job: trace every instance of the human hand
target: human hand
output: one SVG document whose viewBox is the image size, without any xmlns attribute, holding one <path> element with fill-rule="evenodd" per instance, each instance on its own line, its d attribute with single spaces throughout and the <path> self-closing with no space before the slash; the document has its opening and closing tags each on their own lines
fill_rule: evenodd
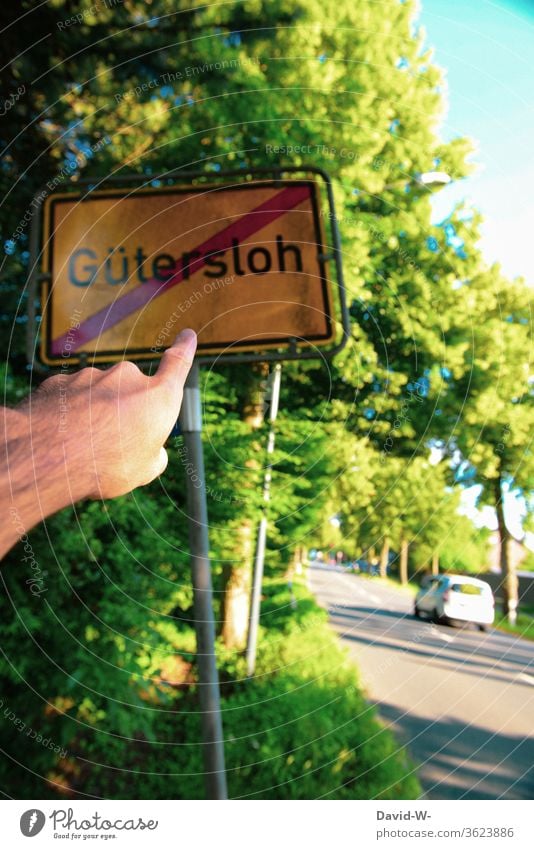
<svg viewBox="0 0 534 849">
<path fill-rule="evenodd" d="M 5 433 L 0 471 L 4 483 L 6 506 L 17 514 L 26 531 L 43 518 L 68 504 L 84 498 L 114 498 L 151 481 L 163 472 L 167 464 L 167 454 L 163 446 L 177 419 L 182 400 L 184 384 L 193 361 L 196 345 L 196 334 L 191 330 L 184 330 L 164 353 L 156 375 L 147 377 L 130 361 L 121 362 L 109 369 L 85 368 L 74 374 L 58 374 L 49 378 L 15 410 L 4 409 Z M 3 550 L 14 542 L 8 533 Z"/>
<path fill-rule="evenodd" d="M 147 378 L 133 362 L 124 361 L 106 370 L 86 368 L 71 376 L 63 388 L 67 404 L 66 426 L 62 440 L 68 472 L 70 468 L 83 476 L 84 482 L 85 498 L 113 498 L 152 481 L 164 472 L 168 461 L 167 452 L 163 446 L 178 417 L 182 401 L 184 384 L 192 363 L 196 347 L 196 336 L 192 330 L 186 330 L 179 335 L 171 348 L 165 351 L 156 374 Z M 51 381 L 61 380 L 61 376 L 55 376 Z"/>
</svg>

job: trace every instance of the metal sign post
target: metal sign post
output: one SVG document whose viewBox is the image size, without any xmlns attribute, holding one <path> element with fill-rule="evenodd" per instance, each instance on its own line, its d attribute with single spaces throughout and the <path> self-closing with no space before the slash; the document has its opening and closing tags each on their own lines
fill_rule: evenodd
<svg viewBox="0 0 534 849">
<path fill-rule="evenodd" d="M 254 674 L 256 659 L 257 642 L 260 612 L 262 583 L 263 577 L 267 528 L 267 507 L 270 497 L 270 491 L 272 464 L 270 459 L 274 451 L 275 437 L 274 424 L 278 412 L 281 377 L 281 365 L 277 364 L 274 369 L 269 417 L 270 425 L 267 448 L 267 455 L 268 459 L 264 479 L 263 497 L 264 503 L 259 526 L 253 574 L 251 602 L 246 654 L 247 664 L 247 674 L 250 678 Z"/>
<path fill-rule="evenodd" d="M 204 462 L 201 435 L 201 405 L 199 383 L 199 365 L 195 362 L 190 371 L 185 387 L 179 422 L 183 436 L 188 461 L 195 470 L 195 482 L 189 473 L 186 477 L 187 499 L 189 518 L 189 536 L 193 586 L 197 655 L 204 763 L 206 782 L 206 796 L 210 799 L 228 799 L 227 792 L 219 686 L 215 652 L 215 627 L 213 609 L 213 598 L 209 554 L 208 522 Z"/>
</svg>

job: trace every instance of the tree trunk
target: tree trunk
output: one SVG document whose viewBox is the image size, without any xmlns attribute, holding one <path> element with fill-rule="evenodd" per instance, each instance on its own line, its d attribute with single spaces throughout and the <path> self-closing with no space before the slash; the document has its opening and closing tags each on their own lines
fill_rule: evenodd
<svg viewBox="0 0 534 849">
<path fill-rule="evenodd" d="M 400 553 L 399 570 L 400 580 L 401 584 L 406 585 L 408 582 L 408 559 L 409 545 L 408 540 L 403 536 L 400 543 Z"/>
<path fill-rule="evenodd" d="M 506 526 L 503 505 L 502 483 L 500 476 L 495 481 L 494 489 L 500 548 L 500 563 L 502 578 L 502 587 L 504 603 L 503 610 L 510 624 L 515 625 L 517 618 L 518 596 L 518 580 L 515 567 L 510 556 L 511 536 Z"/>
<path fill-rule="evenodd" d="M 248 630 L 253 550 L 253 522 L 247 521 L 237 530 L 238 538 L 238 548 L 240 561 L 224 565 L 223 572 L 222 633 L 223 640 L 226 647 L 240 650 L 245 648 Z"/>
<path fill-rule="evenodd" d="M 255 522 L 246 517 L 236 531 L 236 554 L 232 563 L 223 566 L 223 591 L 221 617 L 221 633 L 226 647 L 240 650 L 246 647 L 250 609 L 250 599 L 255 537 Z M 248 382 L 243 407 L 242 419 L 254 430 L 262 426 L 264 419 L 265 378 L 268 374 L 269 368 L 268 363 L 259 363 L 253 367 L 247 376 Z M 260 461 L 253 456 L 246 464 L 249 469 L 260 468 Z M 259 444 L 252 449 L 263 450 Z"/>
<path fill-rule="evenodd" d="M 434 552 L 432 556 L 431 569 L 432 576 L 433 575 L 439 575 L 439 552 Z"/>
<path fill-rule="evenodd" d="M 380 557 L 379 569 L 379 573 L 381 578 L 387 578 L 387 568 L 389 561 L 390 542 L 388 538 L 384 536 Z"/>
<path fill-rule="evenodd" d="M 292 579 L 295 574 L 298 575 L 302 574 L 302 570 L 303 562 L 305 558 L 305 551 L 302 546 L 298 545 L 294 550 L 292 562 L 290 569 Z"/>
</svg>

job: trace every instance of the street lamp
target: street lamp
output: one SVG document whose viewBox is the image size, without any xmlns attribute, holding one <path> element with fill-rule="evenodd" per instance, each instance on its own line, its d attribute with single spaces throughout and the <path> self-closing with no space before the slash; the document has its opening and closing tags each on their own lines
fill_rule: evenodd
<svg viewBox="0 0 534 849">
<path fill-rule="evenodd" d="M 431 171 L 421 173 L 410 179 L 398 180 L 383 186 L 382 191 L 405 186 L 415 183 L 425 187 L 429 189 L 442 187 L 452 182 L 452 177 L 447 173 L 443 171 Z"/>
<path fill-rule="evenodd" d="M 449 184 L 452 180 L 451 176 L 447 173 L 443 171 L 431 171 L 429 172 L 424 172 L 416 177 L 416 181 L 426 186 L 440 186 Z"/>
</svg>

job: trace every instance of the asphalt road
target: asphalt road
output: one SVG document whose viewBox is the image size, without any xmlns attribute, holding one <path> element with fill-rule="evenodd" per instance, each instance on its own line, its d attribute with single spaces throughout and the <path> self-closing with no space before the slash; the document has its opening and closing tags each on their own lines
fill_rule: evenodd
<svg viewBox="0 0 534 849">
<path fill-rule="evenodd" d="M 534 799 L 534 643 L 493 630 L 486 635 L 473 628 L 455 628 L 434 625 L 413 616 L 413 596 L 406 591 L 349 573 L 337 567 L 316 566 L 310 569 L 310 584 L 320 603 L 328 609 L 331 622 L 359 668 L 370 700 L 375 703 L 384 722 L 393 728 L 398 740 L 406 746 L 418 769 L 426 799 Z"/>
</svg>

